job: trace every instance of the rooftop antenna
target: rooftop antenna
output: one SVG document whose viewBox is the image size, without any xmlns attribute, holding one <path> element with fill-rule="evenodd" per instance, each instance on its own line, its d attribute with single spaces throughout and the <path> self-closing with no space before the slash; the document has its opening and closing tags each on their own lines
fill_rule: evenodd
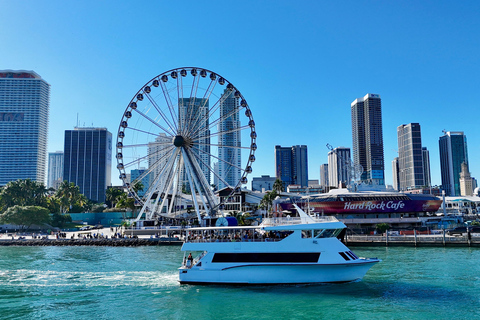
<svg viewBox="0 0 480 320">
<path fill-rule="evenodd" d="M 77 112 L 77 120 L 76 127 L 80 126 L 79 125 L 79 115 Z"/>
</svg>

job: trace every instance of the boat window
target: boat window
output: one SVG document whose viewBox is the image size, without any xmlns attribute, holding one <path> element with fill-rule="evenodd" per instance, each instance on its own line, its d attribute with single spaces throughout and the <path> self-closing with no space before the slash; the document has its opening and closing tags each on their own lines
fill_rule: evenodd
<svg viewBox="0 0 480 320">
<path fill-rule="evenodd" d="M 280 263 L 317 263 L 320 256 L 320 252 L 310 253 L 312 252 L 298 253 L 293 253 L 287 252 L 289 253 L 215 253 L 212 259 L 212 263 Z"/>
<path fill-rule="evenodd" d="M 351 260 L 344 252 L 339 252 L 339 253 L 344 259 L 344 260 L 348 261 Z"/>
<path fill-rule="evenodd" d="M 312 230 L 302 230 L 302 238 L 311 238 L 312 236 Z"/>
<path fill-rule="evenodd" d="M 318 238 L 321 233 L 324 232 L 325 229 L 317 229 L 319 230 L 314 230 L 314 238 Z"/>
<path fill-rule="evenodd" d="M 317 235 L 316 238 L 324 238 L 335 237 L 339 235 L 342 230 L 343 229 L 325 229 Z"/>
<path fill-rule="evenodd" d="M 356 260 L 355 256 L 352 254 L 350 253 L 352 252 L 346 251 L 348 252 L 344 252 L 353 260 Z"/>
</svg>

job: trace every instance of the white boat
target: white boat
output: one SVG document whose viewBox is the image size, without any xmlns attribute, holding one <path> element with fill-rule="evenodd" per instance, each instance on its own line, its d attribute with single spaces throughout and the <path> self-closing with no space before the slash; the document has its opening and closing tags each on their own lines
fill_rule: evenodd
<svg viewBox="0 0 480 320">
<path fill-rule="evenodd" d="M 182 265 L 179 269 L 179 280 L 181 284 L 301 284 L 347 282 L 362 279 L 368 270 L 380 260 L 376 258 L 360 258 L 344 245 L 337 237 L 347 226 L 330 216 L 313 218 L 298 208 L 301 218 L 265 218 L 261 225 L 253 227 L 227 226 L 189 229 L 182 249 L 185 253 L 202 252 L 199 256 L 189 260 L 185 257 Z"/>
</svg>

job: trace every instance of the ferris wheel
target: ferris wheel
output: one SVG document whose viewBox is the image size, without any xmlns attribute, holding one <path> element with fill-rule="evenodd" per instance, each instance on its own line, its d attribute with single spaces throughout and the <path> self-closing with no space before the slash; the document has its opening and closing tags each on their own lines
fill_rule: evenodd
<svg viewBox="0 0 480 320">
<path fill-rule="evenodd" d="M 257 135 L 251 110 L 241 92 L 231 83 L 223 77 L 206 69 L 194 67 L 186 67 L 170 70 L 158 75 L 146 83 L 133 97 L 122 116 L 118 131 L 116 147 L 117 168 L 130 197 L 135 199 L 136 204 L 142 207 L 136 219 L 152 220 L 159 216 L 174 217 L 188 217 L 194 210 L 200 222 L 201 215 L 213 217 L 221 211 L 222 203 L 236 192 L 241 185 L 247 183 L 247 175 L 252 172 L 252 164 L 255 160 L 256 141 Z M 221 190 L 229 196 L 220 198 L 214 193 Z"/>
</svg>

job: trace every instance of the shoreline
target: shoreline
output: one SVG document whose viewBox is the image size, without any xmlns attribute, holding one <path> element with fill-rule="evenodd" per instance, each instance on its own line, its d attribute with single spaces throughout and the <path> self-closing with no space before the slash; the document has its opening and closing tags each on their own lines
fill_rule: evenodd
<svg viewBox="0 0 480 320">
<path fill-rule="evenodd" d="M 0 239 L 0 247 L 5 246 L 101 246 L 124 247 L 153 246 L 159 246 L 174 245 L 179 246 L 183 244 L 183 241 L 158 238 L 117 238 L 111 239 L 100 238 L 98 239 L 12 239 Z"/>
</svg>

